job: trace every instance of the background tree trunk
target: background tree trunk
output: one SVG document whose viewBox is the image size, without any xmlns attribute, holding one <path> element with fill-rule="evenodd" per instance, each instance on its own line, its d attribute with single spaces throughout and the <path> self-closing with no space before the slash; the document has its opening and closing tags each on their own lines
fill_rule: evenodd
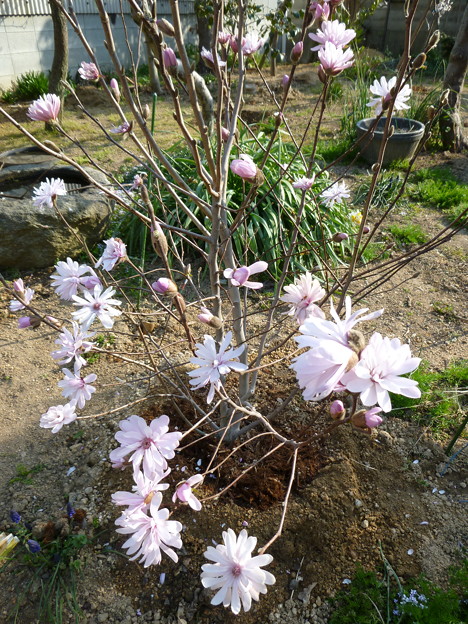
<svg viewBox="0 0 468 624">
<path fill-rule="evenodd" d="M 209 50 L 211 49 L 211 42 L 212 30 L 209 19 L 206 15 L 206 11 L 204 9 L 204 2 L 201 0 L 195 0 L 194 6 L 197 22 L 198 46 L 199 52 L 200 54 L 203 47 Z M 197 64 L 197 72 L 203 75 L 209 71 L 200 56 L 200 58 Z"/>
<path fill-rule="evenodd" d="M 468 4 L 465 9 L 458 33 L 449 60 L 444 79 L 444 89 L 450 89 L 448 102 L 441 115 L 439 124 L 440 128 L 442 141 L 444 149 L 454 151 L 460 151 L 468 146 L 463 134 L 463 127 L 460 116 L 461 93 L 463 88 L 468 66 Z"/>
<path fill-rule="evenodd" d="M 54 93 L 60 97 L 61 101 L 61 105 L 60 118 L 63 110 L 64 88 L 60 81 L 67 80 L 69 63 L 68 44 L 68 32 L 67 21 L 59 6 L 62 0 L 49 0 L 54 33 L 54 54 L 53 61 L 49 77 L 49 92 Z"/>
</svg>

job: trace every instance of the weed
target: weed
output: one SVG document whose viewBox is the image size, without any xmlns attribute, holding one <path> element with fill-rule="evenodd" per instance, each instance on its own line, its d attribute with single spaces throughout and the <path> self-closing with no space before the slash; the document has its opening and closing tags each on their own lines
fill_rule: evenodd
<svg viewBox="0 0 468 624">
<path fill-rule="evenodd" d="M 427 362 L 423 362 L 417 370 L 410 377 L 417 381 L 422 394 L 421 399 L 412 399 L 398 395 L 392 395 L 392 401 L 393 409 L 405 410 L 404 415 L 420 424 L 430 426 L 435 436 L 444 435 L 451 432 L 460 424 L 463 417 L 462 405 L 466 399 L 466 395 L 462 394 L 459 389 L 468 387 L 468 360 L 460 360 L 451 364 L 442 372 L 431 371 Z"/>
<path fill-rule="evenodd" d="M 340 591 L 333 601 L 336 609 L 330 617 L 329 624 L 463 624 L 468 614 L 467 600 L 468 572 L 468 560 L 464 559 L 460 567 L 452 569 L 448 589 L 444 590 L 422 576 L 411 579 L 403 586 L 396 573 L 383 555 L 384 569 L 379 573 L 365 571 L 359 565 L 352 582 L 347 588 Z"/>
<path fill-rule="evenodd" d="M 48 83 L 48 79 L 43 72 L 30 71 L 20 75 L 16 81 L 12 83 L 11 89 L 1 92 L 0 99 L 7 103 L 14 103 L 20 101 L 34 100 L 47 93 L 49 89 Z"/>
<path fill-rule="evenodd" d="M 11 484 L 16 482 L 31 485 L 33 482 L 31 477 L 40 472 L 44 470 L 45 465 L 39 464 L 29 468 L 22 464 L 18 464 L 16 467 L 16 476 L 11 478 L 9 482 Z"/>
<path fill-rule="evenodd" d="M 449 319 L 452 318 L 456 318 L 453 305 L 441 302 L 435 301 L 432 304 L 433 309 L 436 314 L 443 316 Z"/>
<path fill-rule="evenodd" d="M 427 236 L 426 234 L 419 225 L 409 224 L 405 225 L 393 225 L 389 227 L 389 230 L 396 242 L 402 245 L 406 245 L 421 244 L 427 241 Z"/>
</svg>

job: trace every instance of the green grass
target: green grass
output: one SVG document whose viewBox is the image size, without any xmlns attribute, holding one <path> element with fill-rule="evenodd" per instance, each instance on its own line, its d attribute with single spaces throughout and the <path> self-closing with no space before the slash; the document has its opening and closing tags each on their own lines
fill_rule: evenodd
<svg viewBox="0 0 468 624">
<path fill-rule="evenodd" d="M 453 432 L 463 419 L 463 409 L 466 403 L 466 394 L 461 393 L 461 389 L 468 387 L 468 360 L 462 360 L 451 363 L 443 372 L 431 371 L 427 362 L 423 362 L 410 377 L 418 382 L 422 395 L 420 399 L 412 399 L 398 395 L 392 395 L 392 403 L 393 409 L 403 410 L 404 416 L 424 426 L 430 426 L 432 431 L 435 436 L 447 435 Z"/>
<path fill-rule="evenodd" d="M 420 226 L 409 223 L 405 225 L 391 225 L 388 229 L 397 243 L 404 246 L 409 245 L 422 244 L 428 240 L 427 236 Z"/>
<path fill-rule="evenodd" d="M 404 586 L 384 556 L 384 569 L 380 572 L 366 571 L 359 565 L 351 583 L 332 600 L 336 608 L 329 620 L 329 624 L 463 624 L 467 622 L 468 612 L 468 560 L 464 559 L 461 565 L 451 570 L 448 589 L 442 589 L 422 576 L 408 580 Z"/>
</svg>

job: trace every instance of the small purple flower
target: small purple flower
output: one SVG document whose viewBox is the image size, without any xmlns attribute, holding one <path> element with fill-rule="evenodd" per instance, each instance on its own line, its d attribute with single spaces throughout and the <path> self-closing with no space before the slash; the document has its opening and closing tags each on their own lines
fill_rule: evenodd
<svg viewBox="0 0 468 624">
<path fill-rule="evenodd" d="M 31 553 L 34 554 L 38 553 L 41 549 L 41 547 L 39 543 L 35 540 L 29 539 L 27 541 L 27 545 Z"/>
<path fill-rule="evenodd" d="M 66 506 L 67 515 L 69 519 L 73 518 L 76 512 L 71 503 L 69 501 Z"/>
<path fill-rule="evenodd" d="M 82 80 L 91 81 L 97 81 L 100 75 L 97 67 L 93 62 L 88 63 L 84 61 L 82 61 L 78 72 Z"/>
<path fill-rule="evenodd" d="M 13 510 L 11 510 L 10 513 L 10 517 L 11 521 L 17 524 L 21 521 L 21 516 L 17 511 Z"/>
</svg>

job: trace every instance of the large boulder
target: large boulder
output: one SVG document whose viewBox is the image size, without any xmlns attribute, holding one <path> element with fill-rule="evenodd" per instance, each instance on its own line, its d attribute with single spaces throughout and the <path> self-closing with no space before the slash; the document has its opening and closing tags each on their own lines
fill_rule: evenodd
<svg viewBox="0 0 468 624">
<path fill-rule="evenodd" d="M 14 165 L 7 166 L 0 170 L 0 269 L 13 268 L 23 269 L 40 268 L 51 266 L 58 260 L 76 256 L 84 250 L 78 238 L 83 238 L 89 247 L 102 240 L 111 211 L 111 202 L 97 189 L 89 185 L 87 178 L 72 166 L 57 165 L 56 161 L 49 163 Z M 63 178 L 67 187 L 67 195 L 58 197 L 57 204 L 59 210 L 70 227 L 57 214 L 53 207 L 46 206 L 39 208 L 32 204 L 32 190 L 47 178 Z M 86 170 L 100 184 L 107 185 L 108 181 L 102 173 L 93 169 Z"/>
</svg>

